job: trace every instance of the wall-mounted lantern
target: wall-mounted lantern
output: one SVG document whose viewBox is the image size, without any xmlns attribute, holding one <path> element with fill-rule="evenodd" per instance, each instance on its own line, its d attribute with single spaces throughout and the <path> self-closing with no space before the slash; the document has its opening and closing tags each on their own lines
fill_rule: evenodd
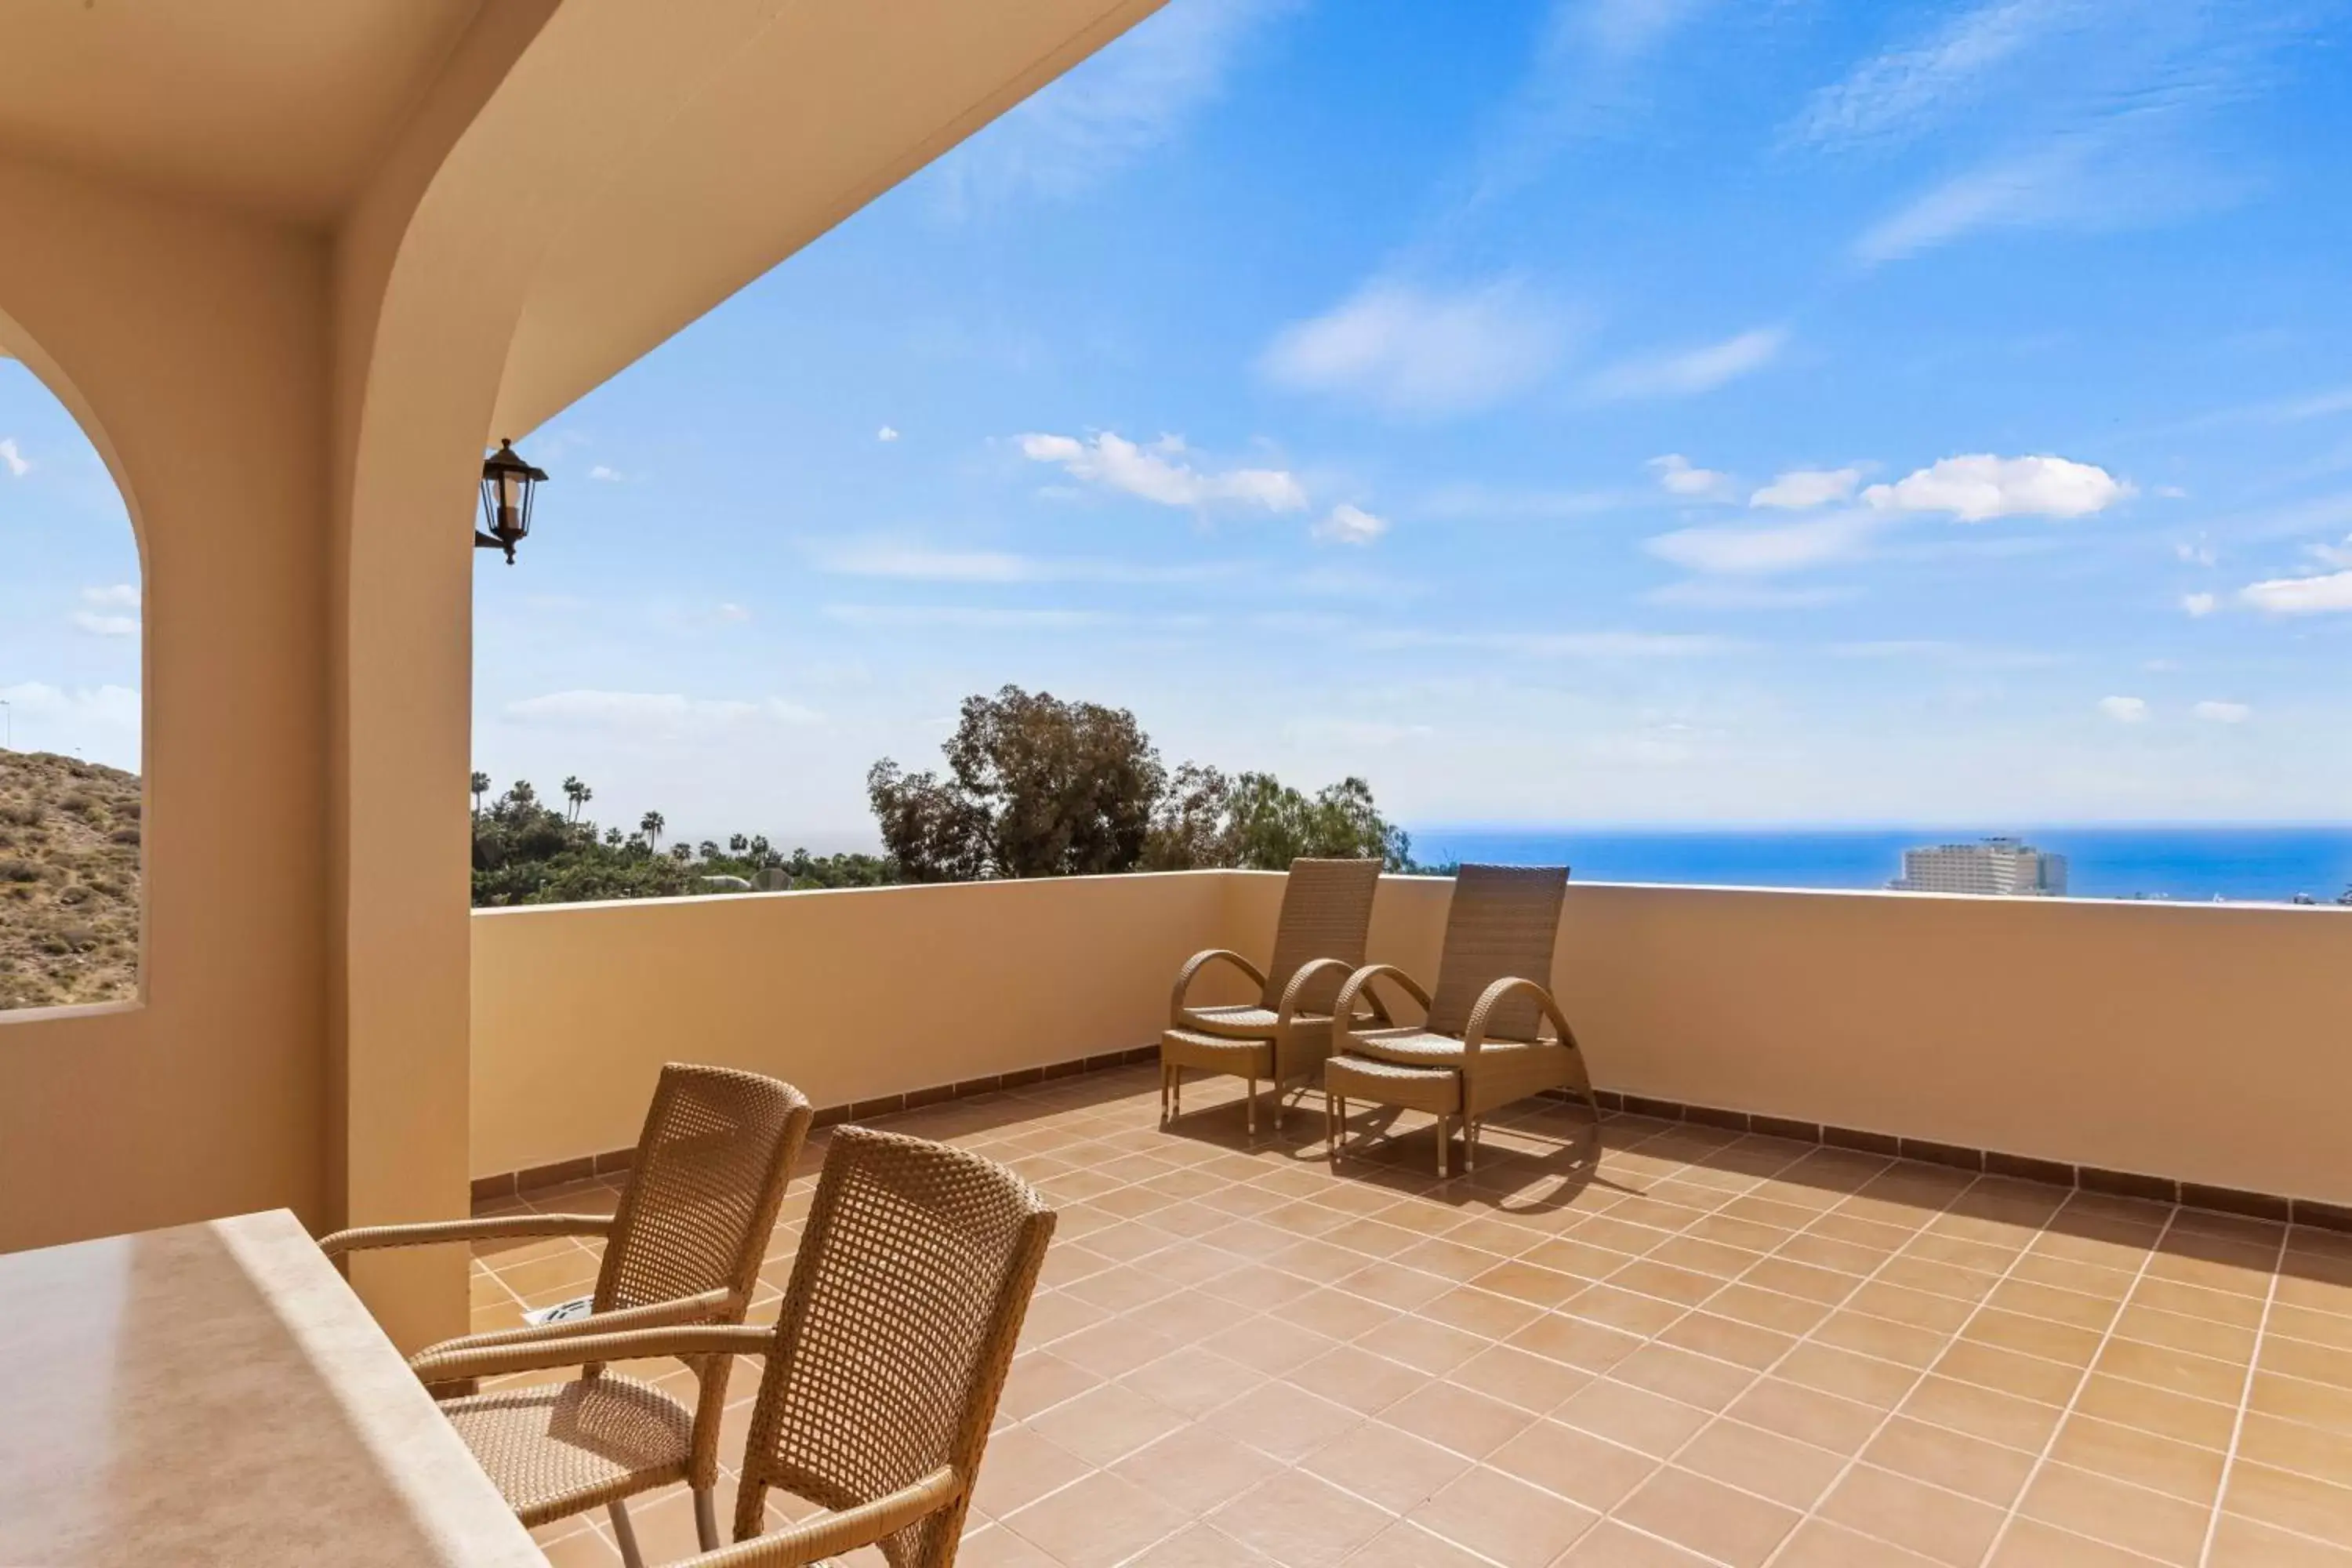
<svg viewBox="0 0 2352 1568">
<path fill-rule="evenodd" d="M 515 452 L 509 440 L 501 440 L 499 450 L 485 459 L 482 469 L 481 500 L 485 528 L 476 532 L 477 548 L 503 549 L 509 565 L 513 564 L 516 544 L 528 535 L 535 488 L 549 477 Z"/>
</svg>

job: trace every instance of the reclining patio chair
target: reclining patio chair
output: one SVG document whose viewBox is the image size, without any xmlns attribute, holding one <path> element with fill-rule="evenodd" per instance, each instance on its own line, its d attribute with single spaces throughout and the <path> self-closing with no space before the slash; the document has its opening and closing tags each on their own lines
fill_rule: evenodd
<svg viewBox="0 0 2352 1568">
<path fill-rule="evenodd" d="M 942 1144 L 852 1125 L 835 1132 L 776 1324 L 657 1329 L 543 1343 L 425 1352 L 422 1374 L 451 1381 L 588 1363 L 576 1382 L 494 1391 L 442 1406 L 526 1526 L 606 1504 L 625 1562 L 641 1563 L 623 1499 L 684 1479 L 692 1489 L 703 1568 L 775 1568 L 820 1562 L 875 1544 L 893 1568 L 951 1568 L 995 1407 L 1056 1218 L 1027 1184 L 992 1160 Z M 726 1366 L 739 1353 L 766 1358 L 738 1480 L 733 1545 L 719 1549 L 714 1497 Z M 697 1409 L 596 1363 L 670 1355 L 687 1360 L 701 1376 Z M 771 1488 L 830 1510 L 762 1534 Z"/>
<path fill-rule="evenodd" d="M 738 1323 L 748 1309 L 784 1192 L 812 1121 L 813 1109 L 800 1090 L 771 1078 L 727 1068 L 671 1063 L 663 1069 L 614 1214 L 522 1214 L 478 1219 L 353 1228 L 327 1236 L 320 1244 L 331 1258 L 381 1247 L 566 1236 L 603 1237 L 605 1243 L 589 1314 L 552 1322 L 468 1335 L 430 1347 L 415 1360 L 455 1349 L 529 1343 L 677 1323 Z M 463 1384 L 438 1394 L 471 1393 Z"/>
<path fill-rule="evenodd" d="M 1245 1078 L 1247 1132 L 1255 1137 L 1257 1081 L 1271 1079 L 1275 1089 L 1275 1130 L 1279 1132 L 1286 1085 L 1310 1082 L 1330 1048 L 1332 1001 L 1351 971 L 1360 964 L 1381 864 L 1378 859 L 1297 859 L 1287 873 L 1271 962 L 1263 973 L 1244 957 L 1226 950 L 1207 950 L 1190 958 L 1180 972 L 1171 993 L 1170 1023 L 1160 1047 L 1162 1124 L 1181 1114 L 1181 1073 L 1187 1068 Z M 1187 994 L 1195 978 L 1214 961 L 1233 964 L 1261 987 L 1255 1003 L 1202 1006 L 1188 1005 Z"/>
<path fill-rule="evenodd" d="M 1437 1171 L 1447 1173 L 1449 1120 L 1463 1121 L 1465 1173 L 1473 1171 L 1482 1119 L 1496 1107 L 1553 1089 L 1571 1089 L 1600 1114 L 1577 1041 L 1548 986 L 1568 868 L 1465 865 L 1458 873 L 1448 917 L 1435 991 L 1426 992 L 1397 966 L 1375 963 L 1354 972 L 1335 999 L 1334 1055 L 1325 1065 L 1324 1086 L 1332 1125 L 1331 1159 L 1339 1160 L 1350 1098 L 1432 1113 L 1437 1118 Z M 1385 979 L 1412 995 L 1425 1011 L 1422 1024 L 1359 1029 L 1352 1012 L 1374 981 Z M 1546 1021 L 1554 1037 L 1541 1038 Z"/>
</svg>

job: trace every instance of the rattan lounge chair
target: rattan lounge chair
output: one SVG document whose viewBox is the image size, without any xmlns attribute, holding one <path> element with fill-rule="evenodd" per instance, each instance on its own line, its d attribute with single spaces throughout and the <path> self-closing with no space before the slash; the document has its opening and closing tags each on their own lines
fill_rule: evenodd
<svg viewBox="0 0 2352 1568">
<path fill-rule="evenodd" d="M 331 1257 L 370 1248 L 564 1236 L 602 1237 L 606 1240 L 589 1315 L 545 1324 L 474 1334 L 430 1347 L 419 1356 L 461 1348 L 525 1343 L 679 1323 L 736 1323 L 743 1320 L 786 1188 L 812 1121 L 812 1108 L 800 1090 L 769 1077 L 720 1068 L 672 1063 L 663 1068 L 618 1205 L 614 1215 L 524 1214 L 470 1220 L 354 1228 L 326 1236 L 320 1244 Z M 439 1393 L 471 1393 L 462 1384 Z"/>
<path fill-rule="evenodd" d="M 1548 985 L 1568 868 L 1467 865 L 1458 872 L 1448 917 L 1435 991 L 1425 992 L 1396 965 L 1374 964 L 1355 971 L 1337 996 L 1333 1057 L 1325 1064 L 1324 1083 L 1331 1126 L 1331 1158 L 1336 1165 L 1341 1154 L 1349 1099 L 1430 1112 L 1437 1118 L 1437 1172 L 1447 1173 L 1449 1121 L 1463 1122 L 1465 1172 L 1474 1171 L 1481 1120 L 1499 1106 L 1552 1089 L 1572 1089 L 1599 1114 L 1581 1052 Z M 1422 1024 L 1366 1029 L 1355 1026 L 1353 1010 L 1374 981 L 1386 979 L 1412 995 L 1426 1013 Z M 1548 1021 L 1554 1037 L 1541 1038 Z"/>
<path fill-rule="evenodd" d="M 835 1131 L 776 1325 L 675 1327 L 538 1344 L 427 1352 L 425 1375 L 452 1380 L 644 1357 L 683 1357 L 702 1377 L 698 1408 L 691 1411 L 651 1385 L 595 1367 L 572 1383 L 498 1391 L 444 1405 L 454 1424 L 526 1525 L 606 1504 L 630 1568 L 640 1562 L 623 1498 L 683 1479 L 693 1489 L 703 1568 L 772 1568 L 817 1563 L 873 1543 L 894 1568 L 950 1568 L 998 1399 L 1056 1218 L 1027 1184 L 992 1161 L 940 1143 L 847 1126 Z M 719 1551 L 713 1494 L 726 1365 L 738 1353 L 766 1357 L 738 1481 L 733 1544 Z M 831 1510 L 762 1534 L 771 1488 Z"/>
<path fill-rule="evenodd" d="M 1294 859 L 1287 875 L 1271 962 L 1264 972 L 1240 954 L 1223 949 L 1198 952 L 1181 969 L 1171 995 L 1170 1024 L 1160 1045 L 1162 1123 L 1181 1114 L 1181 1075 L 1187 1068 L 1247 1079 L 1246 1131 L 1255 1136 L 1257 1083 L 1269 1079 L 1275 1087 L 1274 1128 L 1280 1130 L 1286 1087 L 1295 1082 L 1309 1085 L 1330 1047 L 1330 1009 L 1339 989 L 1361 961 L 1381 864 L 1376 859 Z M 1189 1005 L 1186 997 L 1197 975 L 1217 961 L 1233 964 L 1261 987 L 1255 1003 L 1202 1006 Z"/>
</svg>

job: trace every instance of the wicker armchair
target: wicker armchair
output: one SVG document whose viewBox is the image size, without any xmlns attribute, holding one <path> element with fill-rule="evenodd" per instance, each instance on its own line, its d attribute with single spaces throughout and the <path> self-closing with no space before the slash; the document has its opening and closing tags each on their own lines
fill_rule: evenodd
<svg viewBox="0 0 2352 1568">
<path fill-rule="evenodd" d="M 1247 1131 L 1255 1136 L 1257 1081 L 1270 1079 L 1275 1088 L 1274 1128 L 1279 1132 L 1286 1085 L 1311 1081 L 1331 1045 L 1331 1008 L 1340 986 L 1361 960 L 1381 864 L 1376 859 L 1294 859 L 1287 875 L 1271 962 L 1265 972 L 1230 950 L 1209 950 L 1193 955 L 1179 973 L 1171 997 L 1170 1024 L 1160 1045 L 1162 1124 L 1181 1113 L 1181 1075 L 1186 1068 L 1245 1078 Z M 1261 995 L 1252 1004 L 1197 1006 L 1186 1001 L 1195 977 L 1215 962 L 1232 964 L 1258 984 Z"/>
<path fill-rule="evenodd" d="M 997 1403 L 1056 1217 L 1020 1178 L 982 1156 L 907 1136 L 846 1126 L 835 1132 L 776 1325 L 676 1327 L 546 1343 L 426 1352 L 425 1375 L 453 1380 L 649 1356 L 685 1357 L 703 1374 L 698 1408 L 691 1412 L 654 1388 L 598 1369 L 568 1384 L 489 1393 L 443 1406 L 527 1525 L 610 1501 L 625 1558 L 640 1562 L 618 1499 L 683 1479 L 694 1488 L 703 1554 L 693 1568 L 786 1568 L 877 1545 L 892 1568 L 950 1568 Z M 725 1364 L 733 1354 L 761 1354 L 767 1362 L 752 1412 L 737 1494 L 734 1545 L 719 1550 L 711 1506 Z M 830 1510 L 762 1534 L 769 1489 L 786 1491 Z"/>
<path fill-rule="evenodd" d="M 1325 1067 L 1324 1084 L 1331 1119 L 1331 1158 L 1340 1159 L 1349 1098 L 1430 1112 L 1437 1118 L 1437 1172 L 1446 1174 L 1449 1120 L 1464 1123 L 1464 1171 L 1474 1171 L 1481 1120 L 1496 1107 L 1550 1089 L 1571 1089 L 1599 1113 L 1580 1050 L 1543 976 L 1549 976 L 1568 868 L 1465 865 L 1460 868 L 1449 912 L 1435 992 L 1427 992 L 1393 964 L 1367 965 L 1351 975 L 1335 1000 L 1334 1055 Z M 1378 980 L 1386 980 L 1410 994 L 1425 1011 L 1421 1025 L 1357 1028 L 1354 1009 Z"/>
<path fill-rule="evenodd" d="M 540 1342 L 678 1323 L 739 1323 L 746 1311 L 786 1187 L 810 1127 L 813 1108 L 798 1089 L 768 1077 L 719 1068 L 672 1063 L 662 1069 L 619 1204 L 613 1215 L 518 1215 L 474 1220 L 354 1228 L 329 1235 L 320 1244 L 331 1258 L 370 1248 L 561 1236 L 604 1237 L 606 1242 L 588 1317 L 470 1335 L 426 1348 L 415 1360 L 455 1349 Z M 442 1394 L 471 1393 L 461 1382 Z"/>
</svg>

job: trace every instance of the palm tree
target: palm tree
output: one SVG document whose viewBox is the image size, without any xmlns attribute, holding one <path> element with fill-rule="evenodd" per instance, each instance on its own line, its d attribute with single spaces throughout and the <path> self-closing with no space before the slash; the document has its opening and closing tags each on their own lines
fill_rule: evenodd
<svg viewBox="0 0 2352 1568">
<path fill-rule="evenodd" d="M 622 828 L 615 826 L 606 829 L 604 841 L 609 846 L 615 847 L 621 847 L 625 839 Z"/>
<path fill-rule="evenodd" d="M 482 808 L 484 797 L 491 787 L 490 776 L 485 772 L 476 771 L 470 774 L 469 790 L 474 798 L 474 814 L 478 816 Z"/>
<path fill-rule="evenodd" d="M 647 811 L 641 820 L 640 830 L 645 836 L 650 848 L 658 849 L 661 833 L 666 826 L 665 819 L 658 811 Z"/>
<path fill-rule="evenodd" d="M 593 797 L 593 791 L 575 776 L 566 776 L 562 787 L 568 803 L 568 819 L 576 822 L 583 805 Z"/>
<path fill-rule="evenodd" d="M 526 780 L 518 780 L 508 791 L 509 797 L 517 806 L 530 806 L 537 802 L 536 788 Z"/>
</svg>

